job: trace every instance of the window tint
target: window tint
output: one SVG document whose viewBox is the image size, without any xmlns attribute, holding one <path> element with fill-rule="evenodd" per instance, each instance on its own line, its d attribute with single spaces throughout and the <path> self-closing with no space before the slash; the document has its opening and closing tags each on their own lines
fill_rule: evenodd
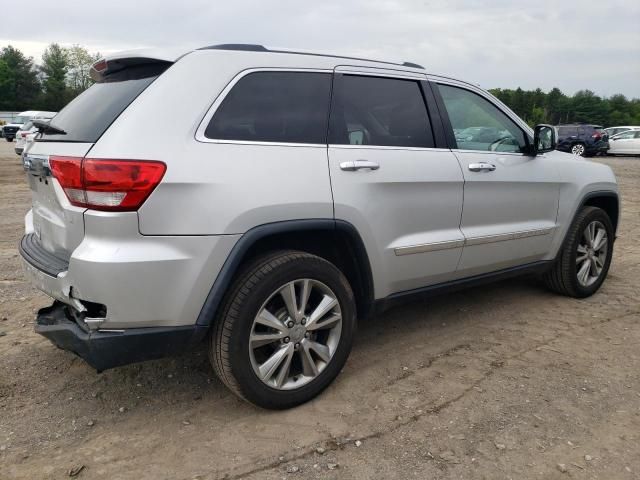
<svg viewBox="0 0 640 480">
<path fill-rule="evenodd" d="M 67 135 L 51 134 L 42 134 L 42 140 L 47 141 L 78 142 L 95 142 L 132 101 L 143 91 L 168 67 L 169 63 L 159 63 L 127 68 L 106 76 L 102 82 L 96 83 L 72 101 L 51 120 L 50 124 L 65 131 Z"/>
<path fill-rule="evenodd" d="M 464 89 L 445 85 L 439 85 L 439 89 L 443 98 L 455 136 L 458 148 L 466 150 L 496 151 L 505 152 L 522 152 L 526 144 L 524 132 L 505 114 L 489 101 L 479 95 Z"/>
<path fill-rule="evenodd" d="M 206 138 L 226 140 L 325 144 L 331 83 L 331 74 L 300 72 L 256 72 L 241 78 L 225 98 L 217 110 L 205 131 Z"/>
<path fill-rule="evenodd" d="M 337 144 L 415 147 L 433 147 L 434 143 L 426 108 L 418 82 L 388 78 L 345 75 L 337 78 L 330 124 L 330 143 Z"/>
<path fill-rule="evenodd" d="M 559 135 L 564 137 L 567 136 L 577 135 L 578 132 L 577 127 L 559 127 Z"/>
</svg>

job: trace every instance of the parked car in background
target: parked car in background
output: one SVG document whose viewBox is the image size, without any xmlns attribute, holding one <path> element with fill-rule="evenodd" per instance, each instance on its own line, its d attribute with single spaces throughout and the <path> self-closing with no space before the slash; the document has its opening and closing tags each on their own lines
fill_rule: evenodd
<svg viewBox="0 0 640 480">
<path fill-rule="evenodd" d="M 582 156 L 591 156 L 600 153 L 606 153 L 608 146 L 608 137 L 602 126 L 585 124 L 566 124 L 557 126 L 558 138 L 557 150 L 563 151 Z"/>
<path fill-rule="evenodd" d="M 604 129 L 604 132 L 608 135 L 609 139 L 615 135 L 616 135 L 623 132 L 630 131 L 628 130 L 640 129 L 640 126 L 618 126 L 616 127 L 609 127 Z"/>
<path fill-rule="evenodd" d="M 26 273 L 34 285 L 56 300 L 38 313 L 35 330 L 63 349 L 73 351 L 99 370 L 177 353 L 205 340 L 213 368 L 224 383 L 241 398 L 266 408 L 290 408 L 316 396 L 340 373 L 349 355 L 356 325 L 389 303 L 416 293 L 431 294 L 524 273 L 540 272 L 553 291 L 579 299 L 594 294 L 605 280 L 611 260 L 619 214 L 618 186 L 611 167 L 555 151 L 555 128 L 549 125 L 531 127 L 492 95 L 469 82 L 428 74 L 418 65 L 269 49 L 258 45 L 216 45 L 187 53 L 161 49 L 116 53 L 91 67 L 95 84 L 67 105 L 38 135 L 22 156 L 33 199 L 20 249 Z M 458 140 L 453 133 L 469 128 L 483 128 Z"/>
<path fill-rule="evenodd" d="M 630 155 L 640 155 L 640 128 L 623 132 L 616 135 L 609 140 L 609 147 L 608 154 L 613 155 L 621 154 Z"/>
<path fill-rule="evenodd" d="M 37 127 L 34 126 L 32 121 L 25 123 L 22 128 L 16 132 L 14 150 L 17 155 L 22 155 L 26 144 L 33 141 L 38 131 Z M 44 122 L 48 122 L 48 119 L 39 119 Z"/>
<path fill-rule="evenodd" d="M 11 123 L 7 124 L 2 127 L 3 137 L 9 142 L 13 141 L 16 136 L 16 134 L 23 126 L 25 124 L 34 119 L 45 120 L 49 120 L 55 116 L 58 112 L 38 111 L 24 111 L 14 118 Z"/>
</svg>

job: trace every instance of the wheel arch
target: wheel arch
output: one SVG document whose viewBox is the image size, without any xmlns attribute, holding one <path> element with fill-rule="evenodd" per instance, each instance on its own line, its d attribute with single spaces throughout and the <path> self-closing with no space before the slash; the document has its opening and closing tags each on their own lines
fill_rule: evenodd
<svg viewBox="0 0 640 480">
<path fill-rule="evenodd" d="M 574 218 L 581 208 L 588 206 L 600 208 L 605 211 L 611 220 L 614 228 L 614 232 L 617 232 L 620 212 L 620 203 L 618 193 L 611 191 L 594 191 L 586 194 L 583 198 L 578 209 L 574 214 Z"/>
<path fill-rule="evenodd" d="M 212 324 L 225 295 L 237 275 L 247 263 L 260 254 L 272 251 L 287 249 L 304 251 L 324 258 L 337 266 L 347 278 L 354 292 L 358 317 L 365 318 L 372 312 L 374 292 L 373 279 L 369 259 L 363 240 L 355 227 L 350 223 L 341 220 L 325 219 L 304 219 L 277 222 L 261 225 L 248 230 L 236 243 L 214 281 L 196 321 L 197 325 L 208 326 Z"/>
</svg>

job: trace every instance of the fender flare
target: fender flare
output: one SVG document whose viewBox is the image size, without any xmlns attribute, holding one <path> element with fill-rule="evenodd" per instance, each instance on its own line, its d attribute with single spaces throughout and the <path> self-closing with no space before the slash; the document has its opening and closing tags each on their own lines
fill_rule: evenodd
<svg viewBox="0 0 640 480">
<path fill-rule="evenodd" d="M 563 235 L 562 240 L 559 244 L 557 250 L 553 258 L 555 262 L 562 253 L 570 228 L 574 221 L 578 213 L 587 203 L 592 198 L 604 197 L 615 198 L 618 203 L 618 219 L 616 219 L 615 228 L 617 232 L 617 227 L 619 223 L 620 202 L 619 195 L 617 192 L 610 190 L 596 190 L 594 191 L 588 192 L 583 195 L 572 214 Z M 615 243 L 615 236 L 614 241 Z"/>
<path fill-rule="evenodd" d="M 362 312 L 365 316 L 371 311 L 373 304 L 373 278 L 369 260 L 364 243 L 356 228 L 349 222 L 331 219 L 303 219 L 276 222 L 257 226 L 249 230 L 241 236 L 232 249 L 214 281 L 198 316 L 196 325 L 209 327 L 213 321 L 225 295 L 250 248 L 257 242 L 266 237 L 281 233 L 319 230 L 341 232 L 348 235 L 354 248 L 360 276 L 367 296 L 365 303 L 368 307 L 367 312 Z"/>
<path fill-rule="evenodd" d="M 617 218 L 611 220 L 614 225 L 616 231 L 619 224 L 620 215 L 621 207 L 620 197 L 618 193 L 614 191 L 610 190 L 597 190 L 584 194 L 577 208 L 574 212 L 572 219 L 572 222 L 580 209 L 584 207 L 589 200 L 593 198 L 606 197 L 613 198 L 617 201 L 618 207 L 618 214 Z"/>
</svg>

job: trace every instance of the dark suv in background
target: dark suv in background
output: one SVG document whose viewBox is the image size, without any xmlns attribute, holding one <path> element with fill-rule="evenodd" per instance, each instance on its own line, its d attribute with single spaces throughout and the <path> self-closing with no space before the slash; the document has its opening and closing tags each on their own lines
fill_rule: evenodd
<svg viewBox="0 0 640 480">
<path fill-rule="evenodd" d="M 557 125 L 558 136 L 557 134 L 557 150 L 559 150 L 582 156 L 589 156 L 604 153 L 608 150 L 608 136 L 604 131 L 602 126 L 596 125 L 578 124 Z"/>
</svg>

